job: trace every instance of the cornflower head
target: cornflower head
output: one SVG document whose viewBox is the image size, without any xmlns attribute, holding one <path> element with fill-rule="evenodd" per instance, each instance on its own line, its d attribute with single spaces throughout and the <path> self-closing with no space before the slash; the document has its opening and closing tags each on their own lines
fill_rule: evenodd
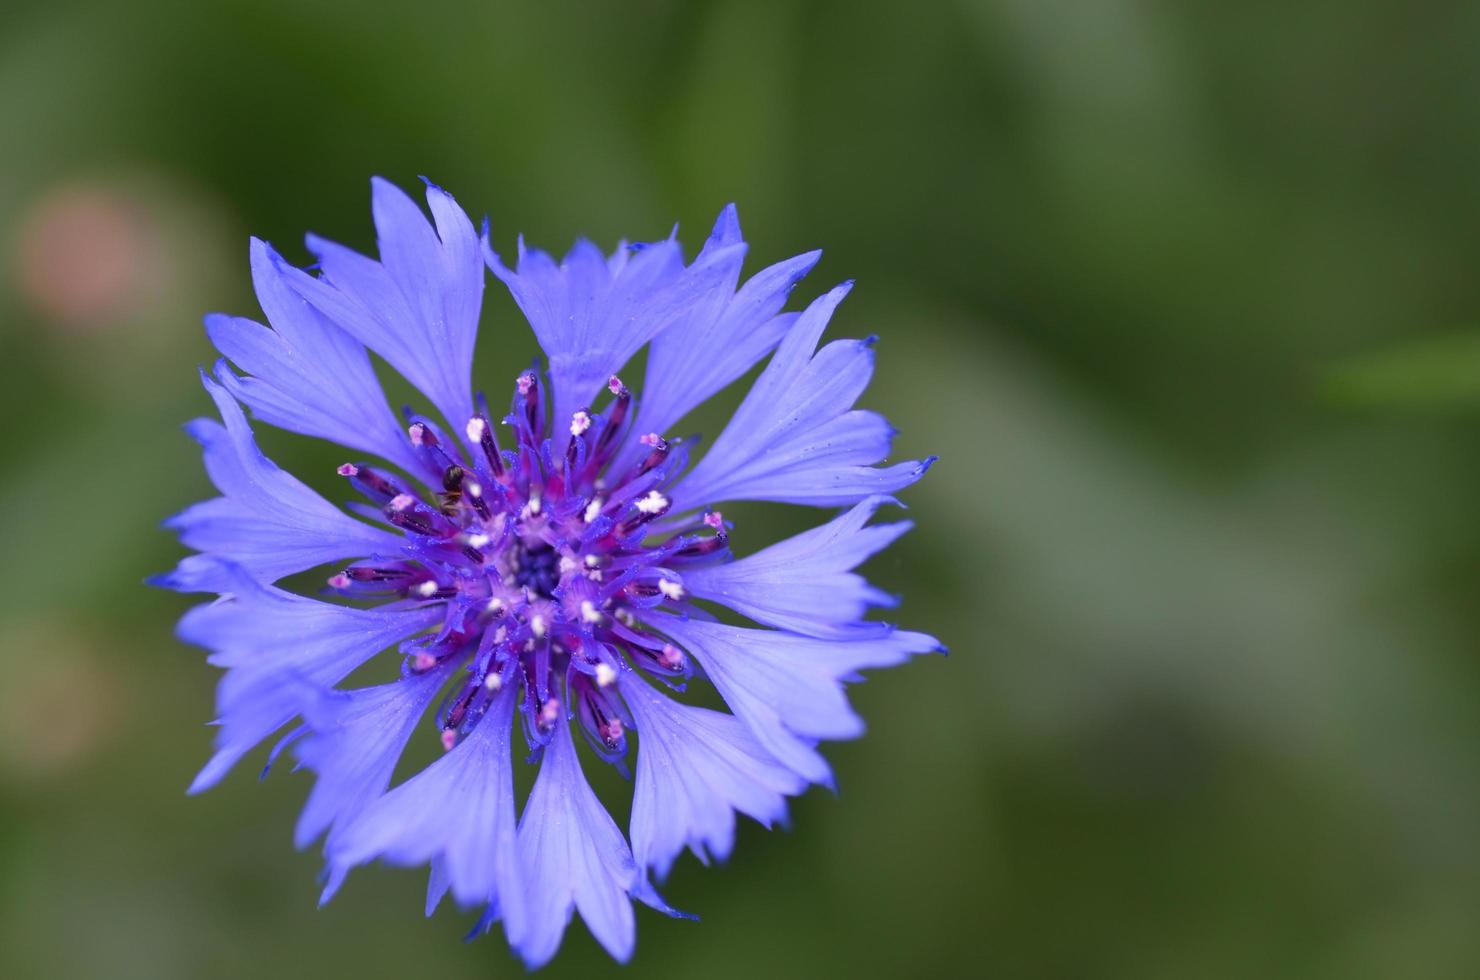
<svg viewBox="0 0 1480 980">
<path fill-rule="evenodd" d="M 155 583 L 220 596 L 185 613 L 177 631 L 225 671 L 218 688 L 216 751 L 190 788 L 208 789 L 248 752 L 277 733 L 268 764 L 287 749 L 317 777 L 295 831 L 300 848 L 323 838 L 326 901 L 353 867 L 374 860 L 430 867 L 427 914 L 450 892 L 458 906 L 483 910 L 475 933 L 500 922 L 513 948 L 533 967 L 552 958 L 575 909 L 610 955 L 625 961 L 634 949 L 633 899 L 678 916 L 653 888 L 685 847 L 703 860 L 730 855 L 737 811 L 768 825 L 785 818 L 786 798 L 832 778 L 817 743 L 863 733 L 842 689 L 863 668 L 889 666 L 940 647 L 934 638 L 865 619 L 869 607 L 895 604 L 852 570 L 909 528 L 908 522 L 870 524 L 876 511 L 924 473 L 934 458 L 880 467 L 894 432 L 880 415 L 852 407 L 872 375 L 872 341 L 818 341 L 849 284 L 830 290 L 799 313 L 781 312 L 789 293 L 820 257 L 811 251 L 739 280 L 746 247 L 731 206 L 691 263 L 674 239 L 604 253 L 581 241 L 560 261 L 522 244 L 510 269 L 446 191 L 427 184 L 430 219 L 406 193 L 379 179 L 371 183 L 379 260 L 310 235 L 318 274 L 292 266 L 262 241 L 251 241 L 251 274 L 267 323 L 213 314 L 205 328 L 224 358 L 201 378 L 221 417 L 189 423 L 219 496 L 191 506 L 168 522 L 195 553 Z M 514 378 L 506 414 L 496 414 L 470 383 L 486 268 L 513 294 L 547 359 Z M 359 499 L 341 509 L 277 466 L 258 449 L 243 406 L 260 422 L 337 443 L 355 454 L 336 471 Z M 843 509 L 821 526 L 735 560 L 720 503 L 751 500 Z M 673 430 L 688 412 L 770 356 L 731 421 L 702 456 Z M 629 842 L 587 783 L 582 766 L 609 764 L 625 774 L 637 735 Z M 372 351 L 414 385 L 426 403 L 393 415 L 370 361 Z M 437 760 L 393 787 L 393 773 L 409 740 L 430 728 L 441 750 Z M 353 687 L 351 675 L 389 650 L 400 665 L 390 682 Z M 279 586 L 285 577 L 324 566 L 334 569 L 318 598 Z M 514 793 L 515 754 L 539 768 L 521 808 Z M 688 703 L 690 681 L 714 687 L 728 712 Z M 645 346 L 648 360 L 640 394 L 619 376 Z M 716 608 L 730 609 L 753 625 L 723 623 Z"/>
</svg>

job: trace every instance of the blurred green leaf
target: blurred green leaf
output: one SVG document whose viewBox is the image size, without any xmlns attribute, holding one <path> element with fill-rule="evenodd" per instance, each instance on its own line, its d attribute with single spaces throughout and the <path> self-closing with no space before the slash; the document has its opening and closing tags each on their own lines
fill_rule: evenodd
<svg viewBox="0 0 1480 980">
<path fill-rule="evenodd" d="M 1337 404 L 1360 407 L 1437 409 L 1480 408 L 1480 332 L 1430 338 L 1355 357 L 1336 364 L 1325 373 L 1320 386 L 1326 397 Z"/>
</svg>

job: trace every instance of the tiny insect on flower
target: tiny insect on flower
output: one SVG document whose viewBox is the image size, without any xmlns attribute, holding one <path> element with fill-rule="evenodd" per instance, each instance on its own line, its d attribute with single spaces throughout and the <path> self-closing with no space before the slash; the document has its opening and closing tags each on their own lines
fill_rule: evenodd
<svg viewBox="0 0 1480 980">
<path fill-rule="evenodd" d="M 613 957 L 627 960 L 636 941 L 631 899 L 679 916 L 655 890 L 683 849 L 723 860 L 733 848 L 736 811 L 769 825 L 785 817 L 786 798 L 833 779 L 817 743 L 863 733 L 843 689 L 859 672 L 942 649 L 934 638 L 867 619 L 870 608 L 897 602 L 853 571 L 911 526 L 870 521 L 934 459 L 881 466 L 895 432 L 879 414 L 853 407 L 873 373 L 872 342 L 819 339 L 850 284 L 830 290 L 798 312 L 782 312 L 791 290 L 819 258 L 811 251 L 739 280 L 746 247 L 731 207 L 690 263 L 674 238 L 606 254 L 581 241 L 561 260 L 521 244 L 511 269 L 444 190 L 427 185 L 431 221 L 412 197 L 378 178 L 371 186 L 378 261 L 310 235 L 317 275 L 291 265 L 261 240 L 251 242 L 251 276 L 268 323 L 213 314 L 205 328 L 224 358 L 201 378 L 221 417 L 189 423 L 219 496 L 191 506 L 168 522 L 195 551 L 155 584 L 219 597 L 186 613 L 177 632 L 226 670 L 218 691 L 216 751 L 191 787 L 203 791 L 272 735 L 317 777 L 294 835 L 299 847 L 323 839 L 326 901 L 355 866 L 374 860 L 431 867 L 428 914 L 449 891 L 459 906 L 484 909 L 477 932 L 500 923 L 511 945 L 532 968 L 553 957 L 574 909 Z M 511 380 L 509 412 L 496 418 L 471 383 L 474 343 L 489 269 L 523 311 L 547 361 Z M 362 500 L 341 510 L 259 451 L 243 405 L 257 421 L 340 444 L 356 456 L 335 471 Z M 737 559 L 730 550 L 735 528 L 715 507 L 729 501 L 767 501 L 842 509 L 820 526 Z M 674 429 L 697 406 L 769 357 L 735 414 L 702 457 Z M 586 782 L 582 765 L 609 764 L 624 772 L 637 734 L 631 822 L 625 837 Z M 426 398 L 398 420 L 388 406 L 369 357 L 374 352 Z M 442 751 L 425 769 L 391 786 L 404 747 L 429 727 Z M 399 675 L 387 683 L 353 687 L 350 675 L 388 649 L 400 657 Z M 514 790 L 516 721 L 537 776 L 521 807 Z M 284 577 L 326 565 L 335 569 L 317 598 L 280 587 Z M 688 704 L 687 686 L 701 680 L 716 688 L 728 712 Z M 646 348 L 645 383 L 632 389 L 616 374 Z M 726 625 L 708 610 L 722 606 L 752 625 Z"/>
</svg>

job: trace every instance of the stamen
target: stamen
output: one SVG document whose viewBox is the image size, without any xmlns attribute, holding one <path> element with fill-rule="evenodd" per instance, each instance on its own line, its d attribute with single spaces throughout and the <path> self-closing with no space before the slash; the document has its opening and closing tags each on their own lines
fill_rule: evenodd
<svg viewBox="0 0 1480 980">
<path fill-rule="evenodd" d="M 610 665 L 603 661 L 597 664 L 594 671 L 596 681 L 599 687 L 604 688 L 608 687 L 617 679 L 617 673 Z"/>
<path fill-rule="evenodd" d="M 613 718 L 600 728 L 600 733 L 606 743 L 610 746 L 615 746 L 621 739 L 623 735 L 623 724 L 619 718 Z"/>
<path fill-rule="evenodd" d="M 655 515 L 667 509 L 670 501 L 656 490 L 652 490 L 644 497 L 637 501 L 636 506 L 640 512 L 650 515 Z"/>
<path fill-rule="evenodd" d="M 574 413 L 569 427 L 570 433 L 573 437 L 579 437 L 591 428 L 592 421 L 589 415 L 586 411 L 582 410 Z"/>
<path fill-rule="evenodd" d="M 724 521 L 722 513 L 718 511 L 711 511 L 704 514 L 702 519 L 704 524 L 716 530 L 724 530 Z"/>
<path fill-rule="evenodd" d="M 359 469 L 354 463 L 344 463 L 339 466 L 336 471 L 338 475 L 345 477 L 353 477 L 359 475 Z"/>
<path fill-rule="evenodd" d="M 444 729 L 441 733 L 440 740 L 444 751 L 450 751 L 455 745 L 457 741 L 457 732 L 453 729 Z"/>
<path fill-rule="evenodd" d="M 415 670 L 423 672 L 429 670 L 436 665 L 437 659 L 431 654 L 423 651 L 416 654 L 413 660 Z"/>
<path fill-rule="evenodd" d="M 602 613 L 598 610 L 593 602 L 589 600 L 583 600 L 580 605 L 580 613 L 583 621 L 590 624 L 598 624 L 602 622 L 604 618 Z"/>
<path fill-rule="evenodd" d="M 685 596 L 685 590 L 681 583 L 674 580 L 664 578 L 659 580 L 658 585 L 659 591 L 667 598 L 673 601 L 679 601 Z"/>
<path fill-rule="evenodd" d="M 331 588 L 343 590 L 349 588 L 351 584 L 351 578 L 342 572 L 334 575 L 328 578 L 327 583 Z"/>
</svg>

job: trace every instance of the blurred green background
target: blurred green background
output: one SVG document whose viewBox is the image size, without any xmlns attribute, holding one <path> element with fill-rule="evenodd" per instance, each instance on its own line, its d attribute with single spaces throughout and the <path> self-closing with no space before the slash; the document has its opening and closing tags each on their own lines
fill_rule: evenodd
<svg viewBox="0 0 1480 980">
<path fill-rule="evenodd" d="M 309 777 L 281 772 L 259 785 L 249 763 L 203 798 L 182 793 L 207 753 L 214 672 L 170 633 L 189 600 L 140 585 L 181 553 L 158 521 L 209 491 L 195 450 L 178 425 L 208 408 L 194 369 L 212 358 L 199 321 L 211 309 L 253 314 L 245 241 L 258 233 L 301 261 L 304 230 L 369 247 L 368 176 L 432 177 L 492 221 L 499 245 L 659 237 L 677 220 L 692 247 L 724 202 L 738 201 L 754 267 L 820 245 L 827 255 L 797 299 L 856 276 L 833 333 L 883 336 L 871 404 L 901 427 L 898 458 L 938 451 L 945 459 L 908 497 L 918 529 L 868 570 L 883 587 L 907 594 L 902 621 L 939 634 L 954 651 L 874 678 L 854 692 L 870 736 L 831 748 L 842 792 L 801 798 L 788 834 L 745 825 L 728 868 L 681 861 L 665 893 L 702 925 L 641 913 L 634 976 L 1479 977 L 1480 622 L 1480 5 L 1042 0 L 540 3 L 9 0 L 0 16 L 0 515 L 0 974 L 8 978 L 522 976 L 498 937 L 462 945 L 470 916 L 421 917 L 422 874 L 376 866 L 357 873 L 331 907 L 315 910 L 317 857 L 289 843 Z M 535 344 L 492 282 L 478 379 L 499 394 Z M 546 977 L 620 974 L 578 925 Z M 268 433 L 265 447 L 296 472 L 327 474 L 337 451 Z M 800 524 L 801 516 L 752 508 L 736 534 L 743 553 Z"/>
</svg>

